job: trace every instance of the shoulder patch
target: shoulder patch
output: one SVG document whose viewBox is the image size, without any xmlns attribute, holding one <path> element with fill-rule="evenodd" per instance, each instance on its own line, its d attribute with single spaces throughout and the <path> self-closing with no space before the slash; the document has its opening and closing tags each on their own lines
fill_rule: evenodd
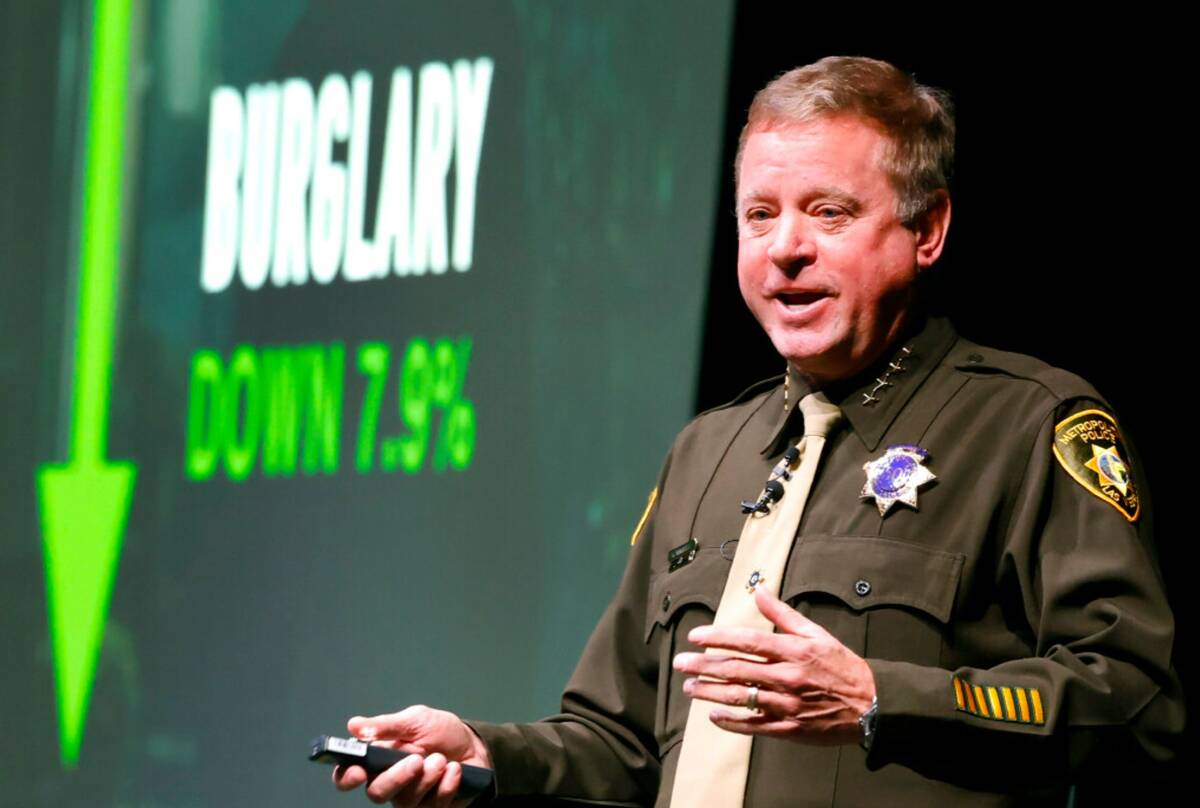
<svg viewBox="0 0 1200 808">
<path fill-rule="evenodd" d="M 1091 493 L 1120 511 L 1129 522 L 1136 521 L 1140 512 L 1140 503 L 1133 481 L 1127 453 L 1115 421 L 1109 413 L 1098 409 L 1089 409 L 1073 414 L 1056 425 L 1053 448 L 1055 457 L 1069 475 Z"/>
</svg>

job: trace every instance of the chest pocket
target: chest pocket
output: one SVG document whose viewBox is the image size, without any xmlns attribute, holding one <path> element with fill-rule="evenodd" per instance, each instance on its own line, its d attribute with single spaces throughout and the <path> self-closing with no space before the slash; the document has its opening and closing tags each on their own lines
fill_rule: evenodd
<svg viewBox="0 0 1200 808">
<path fill-rule="evenodd" d="M 906 661 L 927 665 L 939 665 L 943 642 L 951 619 L 965 557 L 907 542 L 877 537 L 808 535 L 793 550 L 781 592 L 782 598 L 823 626 L 855 652 L 864 657 Z"/>
<path fill-rule="evenodd" d="M 683 675 L 673 670 L 672 661 L 677 652 L 702 650 L 686 641 L 687 634 L 692 628 L 712 623 L 731 565 L 716 547 L 701 547 L 692 561 L 674 571 L 663 570 L 650 579 L 644 630 L 646 643 L 658 646 L 659 667 L 655 727 L 661 757 L 681 740 L 689 707 L 689 700 L 682 692 Z"/>
<path fill-rule="evenodd" d="M 674 571 L 664 570 L 651 578 L 647 606 L 645 626 L 645 638 L 648 642 L 652 637 L 655 626 L 668 627 L 677 613 L 686 607 L 700 605 L 715 615 L 731 564 L 716 547 L 701 547 L 692 561 Z"/>
<path fill-rule="evenodd" d="M 908 661 L 925 665 L 939 665 L 944 637 L 951 619 L 965 557 L 907 542 L 875 537 L 805 535 L 793 549 L 781 590 L 781 597 L 863 657 Z M 685 639 L 692 628 L 712 623 L 731 565 L 716 548 L 701 548 L 692 562 L 672 572 L 664 570 L 650 579 L 644 629 L 646 643 L 658 645 L 659 673 L 655 728 L 661 757 L 683 738 L 690 701 L 682 692 L 683 675 L 674 671 L 671 662 L 676 653 L 701 650 Z"/>
</svg>

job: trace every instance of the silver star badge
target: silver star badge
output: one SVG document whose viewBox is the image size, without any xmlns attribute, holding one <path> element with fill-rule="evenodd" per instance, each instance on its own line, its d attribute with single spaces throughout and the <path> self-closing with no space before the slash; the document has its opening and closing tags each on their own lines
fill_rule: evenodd
<svg viewBox="0 0 1200 808">
<path fill-rule="evenodd" d="M 917 510 L 917 488 L 936 479 L 935 475 L 922 464 L 930 457 L 927 451 L 913 443 L 889 446 L 883 456 L 864 464 L 867 480 L 859 496 L 866 499 L 874 498 L 881 517 L 886 515 L 896 502 L 902 502 Z"/>
</svg>

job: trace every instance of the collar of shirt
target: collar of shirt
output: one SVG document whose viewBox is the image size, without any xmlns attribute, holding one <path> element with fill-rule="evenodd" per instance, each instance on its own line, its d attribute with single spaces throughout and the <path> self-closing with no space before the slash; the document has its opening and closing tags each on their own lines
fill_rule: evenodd
<svg viewBox="0 0 1200 808">
<path fill-rule="evenodd" d="M 948 319 L 940 317 L 928 317 L 914 336 L 902 342 L 877 365 L 851 380 L 825 388 L 826 397 L 841 408 L 847 424 L 869 451 L 875 451 L 883 435 L 907 402 L 955 343 L 957 335 Z M 813 390 L 790 363 L 787 370 L 789 393 L 787 408 L 781 411 L 771 432 L 771 438 L 760 452 L 766 456 L 782 451 L 784 441 L 799 432 L 802 421 L 798 406 L 800 399 Z"/>
</svg>

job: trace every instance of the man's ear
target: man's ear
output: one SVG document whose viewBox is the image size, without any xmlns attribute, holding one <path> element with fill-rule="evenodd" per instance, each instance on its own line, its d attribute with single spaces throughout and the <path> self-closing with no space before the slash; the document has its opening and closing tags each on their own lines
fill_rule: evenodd
<svg viewBox="0 0 1200 808">
<path fill-rule="evenodd" d="M 946 189 L 940 189 L 934 193 L 934 201 L 912 226 L 916 237 L 916 254 L 918 269 L 925 269 L 933 265 L 939 258 L 943 250 L 951 219 L 951 201 Z"/>
</svg>

